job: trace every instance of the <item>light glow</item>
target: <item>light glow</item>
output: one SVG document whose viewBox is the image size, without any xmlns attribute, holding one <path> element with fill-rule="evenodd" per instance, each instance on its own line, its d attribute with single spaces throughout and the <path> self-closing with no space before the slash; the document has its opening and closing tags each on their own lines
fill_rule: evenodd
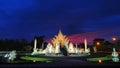
<svg viewBox="0 0 120 68">
<path fill-rule="evenodd" d="M 97 44 L 98 47 L 100 44 L 100 42 L 95 43 Z"/>
<path fill-rule="evenodd" d="M 111 39 L 114 41 L 117 39 L 114 37 Z"/>
<path fill-rule="evenodd" d="M 99 63 L 102 63 L 102 60 L 98 60 Z"/>
</svg>

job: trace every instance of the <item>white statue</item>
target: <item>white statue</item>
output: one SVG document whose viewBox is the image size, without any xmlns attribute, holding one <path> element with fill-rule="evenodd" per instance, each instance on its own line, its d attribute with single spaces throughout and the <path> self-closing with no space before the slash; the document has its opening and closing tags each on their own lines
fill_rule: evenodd
<svg viewBox="0 0 120 68">
<path fill-rule="evenodd" d="M 60 43 L 57 43 L 55 49 L 55 53 L 60 53 Z"/>
<path fill-rule="evenodd" d="M 49 50 L 48 49 L 49 53 L 54 53 L 54 49 L 52 45 L 50 45 Z"/>
<path fill-rule="evenodd" d="M 48 54 L 50 49 L 51 43 L 48 43 L 46 49 L 45 50 Z"/>
<path fill-rule="evenodd" d="M 5 54 L 5 56 L 3 57 L 8 58 L 8 61 L 13 61 L 16 57 L 16 51 L 14 50 L 9 53 Z"/>
<path fill-rule="evenodd" d="M 8 54 L 10 55 L 9 60 L 13 61 L 16 57 L 16 51 L 12 51 Z"/>
<path fill-rule="evenodd" d="M 97 51 L 97 47 L 95 46 L 93 48 L 95 54 Z"/>
<path fill-rule="evenodd" d="M 72 43 L 69 44 L 68 53 L 75 53 L 75 51 L 74 47 Z"/>
<path fill-rule="evenodd" d="M 75 52 L 76 53 L 78 53 L 78 46 L 77 48 L 78 45 L 76 43 Z"/>
<path fill-rule="evenodd" d="M 113 59 L 112 57 L 113 62 L 119 62 L 118 54 L 115 49 L 114 47 L 113 50 L 112 55 Z"/>
<path fill-rule="evenodd" d="M 116 51 L 114 47 L 113 49 L 112 56 L 114 57 L 118 57 L 118 53 Z"/>
</svg>

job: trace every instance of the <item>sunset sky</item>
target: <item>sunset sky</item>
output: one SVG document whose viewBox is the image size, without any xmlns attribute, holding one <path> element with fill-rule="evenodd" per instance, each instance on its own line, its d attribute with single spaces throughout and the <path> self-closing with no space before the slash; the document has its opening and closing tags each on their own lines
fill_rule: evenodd
<svg viewBox="0 0 120 68">
<path fill-rule="evenodd" d="M 61 29 L 64 35 L 80 34 L 81 33 L 94 31 L 107 29 L 118 28 L 120 24 L 120 0 L 0 0 L 0 38 L 13 38 L 13 39 L 17 38 L 18 39 L 25 38 L 31 41 L 36 34 L 38 36 L 45 35 L 45 39 L 46 38 L 54 37 L 55 34 L 57 34 L 59 29 Z"/>
</svg>

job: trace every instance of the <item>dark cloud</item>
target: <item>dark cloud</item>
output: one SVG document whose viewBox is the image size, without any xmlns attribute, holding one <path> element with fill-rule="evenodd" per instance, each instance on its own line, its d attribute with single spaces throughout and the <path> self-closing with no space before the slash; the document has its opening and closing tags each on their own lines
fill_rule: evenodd
<svg viewBox="0 0 120 68">
<path fill-rule="evenodd" d="M 31 39 L 36 35 L 46 35 L 46 37 L 51 37 L 57 34 L 58 30 L 60 29 L 62 30 L 64 34 L 68 35 L 80 33 L 93 31 L 115 27 L 119 27 L 120 17 L 120 1 L 118 0 L 79 0 L 73 1 L 75 0 L 49 0 L 51 1 L 45 0 L 17 0 L 19 1 L 13 0 L 10 1 L 6 0 L 4 1 L 2 0 L 0 6 L 0 24 L 1 32 L 0 30 L 1 35 L 0 37 L 3 37 L 3 35 L 13 38 L 26 38 Z"/>
</svg>

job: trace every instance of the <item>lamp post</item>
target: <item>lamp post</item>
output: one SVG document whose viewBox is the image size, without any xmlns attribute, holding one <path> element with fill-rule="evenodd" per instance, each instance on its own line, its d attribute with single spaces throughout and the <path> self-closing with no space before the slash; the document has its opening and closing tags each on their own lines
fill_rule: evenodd
<svg viewBox="0 0 120 68">
<path fill-rule="evenodd" d="M 119 40 L 115 37 L 112 37 L 112 41 L 113 41 L 114 48 L 118 49 L 118 44 L 117 40 Z"/>
<path fill-rule="evenodd" d="M 96 51 L 97 53 L 97 49 L 98 51 L 100 46 L 100 41 L 97 41 L 96 44 Z"/>
</svg>

